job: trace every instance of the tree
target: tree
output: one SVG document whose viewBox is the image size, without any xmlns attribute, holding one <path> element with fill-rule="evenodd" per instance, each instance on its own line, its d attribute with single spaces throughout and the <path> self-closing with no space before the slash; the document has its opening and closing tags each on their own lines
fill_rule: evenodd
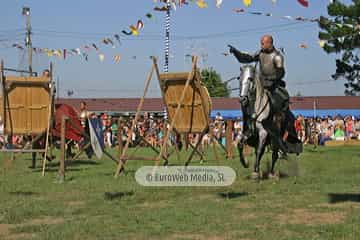
<svg viewBox="0 0 360 240">
<path fill-rule="evenodd" d="M 332 76 L 333 79 L 344 79 L 347 81 L 344 85 L 346 89 L 345 92 L 346 95 L 360 95 L 360 57 L 359 53 L 360 45 L 360 0 L 353 0 L 352 4 L 347 5 L 337 0 L 333 0 L 328 6 L 328 13 L 330 17 L 328 18 L 321 16 L 319 20 L 319 26 L 322 30 L 319 34 L 320 43 L 323 44 L 323 49 L 328 53 L 332 53 L 341 54 L 341 58 L 336 59 L 336 71 Z"/>
<path fill-rule="evenodd" d="M 211 97 L 229 97 L 230 94 L 225 83 L 222 82 L 221 77 L 216 71 L 211 68 L 207 69 L 203 69 L 201 72 L 203 84 L 206 86 Z"/>
</svg>

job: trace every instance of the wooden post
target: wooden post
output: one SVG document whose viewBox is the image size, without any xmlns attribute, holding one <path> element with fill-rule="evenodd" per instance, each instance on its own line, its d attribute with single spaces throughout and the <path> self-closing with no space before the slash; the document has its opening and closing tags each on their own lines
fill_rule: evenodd
<svg viewBox="0 0 360 240">
<path fill-rule="evenodd" d="M 66 149 L 66 141 L 65 137 L 66 129 L 66 125 L 68 118 L 69 117 L 63 116 L 61 122 L 61 145 L 60 160 L 59 173 L 58 171 L 59 177 L 59 182 L 64 182 L 65 178 L 65 167 Z"/>
<path fill-rule="evenodd" d="M 52 123 L 52 115 L 53 115 L 52 111 L 54 96 L 53 98 L 54 92 L 54 86 L 52 86 L 52 63 L 50 65 L 50 81 L 49 85 L 51 86 L 49 91 L 49 99 L 50 99 L 48 107 L 48 122 L 45 139 L 45 150 L 43 162 L 42 176 L 46 175 L 45 174 L 46 164 L 48 151 L 49 145 L 49 135 L 51 134 L 50 130 Z M 52 157 L 51 155 L 50 157 Z"/>
<path fill-rule="evenodd" d="M 168 141 L 165 140 L 165 136 L 169 133 L 168 132 L 166 121 L 164 121 L 163 130 L 162 142 L 164 145 L 164 155 L 168 156 Z"/>
<path fill-rule="evenodd" d="M 175 135 L 174 139 L 175 151 L 176 151 L 177 161 L 179 162 L 181 161 L 180 150 L 178 146 L 178 137 L 180 136 L 175 130 L 174 132 L 174 137 Z M 180 140 L 181 142 L 181 139 Z"/>
<path fill-rule="evenodd" d="M 117 124 L 118 127 L 117 134 L 118 149 L 119 153 L 119 159 L 121 158 L 123 150 L 122 137 L 122 133 L 123 123 L 121 119 L 122 118 L 119 118 Z"/>
<path fill-rule="evenodd" d="M 226 123 L 226 153 L 227 159 L 233 159 L 233 147 L 232 134 L 233 124 L 232 120 L 227 120 Z"/>
<path fill-rule="evenodd" d="M 129 147 L 132 136 L 133 131 L 138 120 L 140 116 L 140 112 L 143 106 L 143 105 L 152 77 L 155 70 L 155 66 L 153 65 L 146 81 L 144 90 L 143 95 L 138 106 L 137 111 L 128 135 L 127 140 L 120 158 L 119 160 L 117 169 L 115 174 L 115 178 L 117 178 L 124 167 L 124 162 L 123 158 L 124 158 L 127 151 Z"/>
<path fill-rule="evenodd" d="M 200 135 L 199 139 L 194 147 L 191 143 L 190 146 L 192 149 L 192 151 L 185 164 L 185 166 L 188 166 L 194 155 L 196 153 L 200 156 L 201 160 L 201 162 L 202 162 L 204 158 L 203 153 L 199 152 L 198 147 L 201 143 L 201 141 L 203 137 L 206 133 L 207 131 L 208 133 L 208 129 L 205 129 Z"/>
<path fill-rule="evenodd" d="M 213 150 L 215 157 L 216 160 L 219 164 L 219 157 L 216 144 L 217 144 L 216 136 L 214 136 L 214 127 L 210 127 L 210 133 L 209 131 L 210 137 L 210 144 L 212 144 Z"/>
<path fill-rule="evenodd" d="M 175 121 L 177 120 L 178 115 L 180 112 L 181 104 L 184 100 L 187 88 L 188 88 L 192 79 L 193 79 L 196 72 L 196 67 L 197 57 L 194 57 L 194 60 L 192 66 L 192 70 L 189 74 L 183 90 L 181 95 L 176 109 L 172 120 L 171 121 L 170 126 L 165 136 L 164 141 L 164 142 L 161 148 L 160 153 L 157 158 L 157 162 L 156 165 L 159 165 L 160 160 L 163 155 L 165 150 L 165 146 L 169 138 L 170 134 L 173 130 Z"/>
</svg>

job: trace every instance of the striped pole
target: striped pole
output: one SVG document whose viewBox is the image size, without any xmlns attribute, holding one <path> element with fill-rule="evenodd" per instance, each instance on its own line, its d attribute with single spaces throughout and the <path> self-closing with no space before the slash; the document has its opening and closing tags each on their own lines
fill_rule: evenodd
<svg viewBox="0 0 360 240">
<path fill-rule="evenodd" d="M 165 58 L 164 69 L 163 69 L 165 73 L 168 73 L 169 69 L 169 59 L 170 41 L 170 11 L 171 7 L 170 0 L 167 0 L 167 8 L 165 22 Z"/>
</svg>

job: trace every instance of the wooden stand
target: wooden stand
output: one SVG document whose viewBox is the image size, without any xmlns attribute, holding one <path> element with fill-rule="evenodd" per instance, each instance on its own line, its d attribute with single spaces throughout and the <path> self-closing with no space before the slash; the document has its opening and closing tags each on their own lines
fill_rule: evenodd
<svg viewBox="0 0 360 240">
<path fill-rule="evenodd" d="M 34 137 L 31 143 L 32 148 L 20 149 L 1 149 L 0 152 L 23 153 L 44 153 L 44 166 L 46 161 L 49 147 L 49 139 L 53 113 L 54 99 L 54 85 L 52 81 L 52 64 L 50 64 L 50 76 L 48 77 L 42 76 L 38 77 L 29 72 L 30 76 L 21 77 L 17 76 L 6 76 L 4 71 L 16 71 L 18 70 L 6 69 L 5 70 L 3 61 L 1 61 L 0 70 L 0 81 L 2 88 L 2 96 L 0 106 L 0 114 L 4 123 L 4 134 L 9 136 L 10 141 L 10 145 L 12 145 L 12 136 L 17 135 L 30 135 Z M 45 140 L 45 146 L 41 149 L 34 147 L 43 139 Z"/>
<path fill-rule="evenodd" d="M 209 128 L 209 117 L 211 109 L 211 100 L 205 87 L 201 85 L 201 77 L 196 65 L 197 61 L 197 57 L 193 58 L 192 68 L 190 72 L 180 73 L 166 73 L 160 74 L 158 67 L 156 58 L 153 57 L 153 64 L 149 75 L 146 81 L 143 95 L 138 106 L 137 111 L 130 130 L 125 146 L 121 155 L 115 175 L 116 178 L 124 169 L 124 166 L 127 160 L 151 160 L 156 162 L 156 166 L 160 164 L 161 159 L 164 159 L 167 165 L 168 160 L 167 147 L 171 132 L 175 132 L 179 134 L 200 133 L 200 139 L 197 144 L 193 149 L 186 163 L 188 166 L 196 151 L 200 154 L 197 149 L 200 143 L 202 138 Z M 135 126 L 139 118 L 151 79 L 155 70 L 161 90 L 163 100 L 166 105 L 166 109 L 168 113 L 169 122 L 169 126 L 166 130 L 162 145 L 157 157 L 153 158 L 145 157 L 129 157 L 126 155 L 131 140 L 131 136 Z"/>
</svg>

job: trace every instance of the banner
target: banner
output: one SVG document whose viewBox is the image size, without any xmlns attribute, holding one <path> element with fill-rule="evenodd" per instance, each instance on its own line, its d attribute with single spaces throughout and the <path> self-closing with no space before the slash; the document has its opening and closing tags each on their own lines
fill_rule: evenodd
<svg viewBox="0 0 360 240">
<path fill-rule="evenodd" d="M 98 159 L 101 159 L 105 145 L 104 144 L 104 135 L 102 129 L 102 124 L 100 119 L 96 118 L 92 119 L 88 119 L 89 123 L 90 137 L 91 144 L 94 151 Z"/>
</svg>

